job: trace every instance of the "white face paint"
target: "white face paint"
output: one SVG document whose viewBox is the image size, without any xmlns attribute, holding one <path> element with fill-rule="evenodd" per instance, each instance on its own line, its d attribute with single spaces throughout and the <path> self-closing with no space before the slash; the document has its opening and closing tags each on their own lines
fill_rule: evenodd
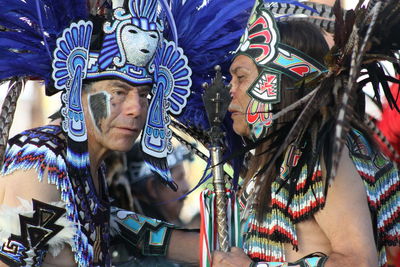
<svg viewBox="0 0 400 267">
<path fill-rule="evenodd" d="M 127 63 L 133 64 L 133 65 L 141 67 L 146 66 L 153 56 L 155 52 L 159 39 L 159 34 L 155 31 L 145 31 L 135 26 L 130 24 L 123 27 L 121 31 L 122 43 L 123 48 L 127 59 Z"/>
</svg>

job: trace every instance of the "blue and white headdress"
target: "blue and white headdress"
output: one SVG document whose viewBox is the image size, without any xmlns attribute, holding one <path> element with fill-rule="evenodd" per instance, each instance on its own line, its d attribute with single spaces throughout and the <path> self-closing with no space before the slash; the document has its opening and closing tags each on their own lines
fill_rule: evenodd
<svg viewBox="0 0 400 267">
<path fill-rule="evenodd" d="M 191 82 L 190 77 L 191 71 L 187 66 L 187 59 L 183 54 L 182 49 L 178 48 L 174 42 L 164 40 L 162 34 L 163 24 L 157 13 L 157 1 L 130 1 L 114 1 L 112 19 L 104 23 L 103 30 L 105 35 L 101 51 L 89 51 L 87 36 L 91 34 L 92 27 L 91 22 L 85 22 L 81 21 L 77 24 L 72 23 L 57 42 L 58 46 L 54 53 L 53 70 L 53 78 L 57 89 L 67 88 L 67 92 L 63 97 L 64 107 L 61 112 L 65 118 L 63 128 L 74 141 L 82 142 L 86 140 L 83 113 L 79 99 L 83 79 L 118 78 L 134 84 L 152 84 L 154 76 L 155 85 L 152 91 L 153 95 L 149 109 L 149 114 L 143 134 L 143 149 L 145 154 L 149 156 L 151 166 L 175 189 L 166 161 L 166 155 L 172 151 L 169 140 L 171 136 L 168 129 L 168 111 L 178 114 L 186 104 L 186 98 L 189 94 Z M 78 55 L 81 66 L 76 63 L 71 63 Z M 74 158 L 83 153 L 72 153 Z M 69 86 L 76 86 L 76 88 L 69 89 Z M 128 6 L 128 10 L 124 8 L 124 4 Z"/>
<path fill-rule="evenodd" d="M 155 71 L 154 75 L 155 83 L 152 90 L 152 97 L 144 130 L 142 134 L 142 148 L 146 162 L 148 162 L 152 170 L 158 172 L 168 183 L 174 190 L 176 187 L 172 180 L 169 168 L 166 159 L 168 154 L 172 152 L 172 142 L 171 144 L 172 133 L 168 126 L 171 121 L 170 114 L 179 115 L 186 105 L 192 83 L 190 76 L 192 74 L 191 70 L 188 66 L 188 61 L 181 48 L 177 48 L 174 42 L 165 41 L 157 52 L 155 58 Z"/>
</svg>

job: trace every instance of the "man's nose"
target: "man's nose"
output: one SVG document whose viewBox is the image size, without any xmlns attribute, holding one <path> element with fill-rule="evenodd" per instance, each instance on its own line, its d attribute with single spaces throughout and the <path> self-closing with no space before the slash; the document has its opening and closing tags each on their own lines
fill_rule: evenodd
<svg viewBox="0 0 400 267">
<path fill-rule="evenodd" d="M 139 95 L 135 93 L 136 94 L 128 94 L 128 96 L 124 106 L 125 111 L 124 109 L 126 115 L 135 117 L 139 117 L 141 114 L 141 113 L 145 111 L 145 105 L 144 101 L 141 101 L 141 99 Z"/>
</svg>

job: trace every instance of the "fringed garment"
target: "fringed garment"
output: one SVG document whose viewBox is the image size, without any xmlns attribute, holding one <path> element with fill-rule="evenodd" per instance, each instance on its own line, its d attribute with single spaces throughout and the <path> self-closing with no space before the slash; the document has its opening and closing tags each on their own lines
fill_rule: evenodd
<svg viewBox="0 0 400 267">
<path fill-rule="evenodd" d="M 303 167 L 298 180 L 293 198 L 288 207 L 289 191 L 290 181 L 286 181 L 288 152 L 281 167 L 281 174 L 272 184 L 271 210 L 265 214 L 262 224 L 257 221 L 252 210 L 249 216 L 244 216 L 243 231 L 244 248 L 248 255 L 255 261 L 276 262 L 285 262 L 284 243 L 291 243 L 295 250 L 298 246 L 296 224 L 306 220 L 312 216 L 325 205 L 325 187 L 322 175 L 320 161 L 315 166 L 311 180 L 306 182 L 307 172 L 307 165 Z M 379 257 L 379 266 L 385 266 L 386 262 L 385 245 L 393 245 L 398 244 L 400 235 L 399 215 L 400 209 L 400 189 L 399 172 L 390 161 L 372 148 L 362 134 L 354 129 L 347 138 L 347 145 L 349 149 L 351 158 L 363 181 L 368 199 L 368 203 L 373 221 L 374 231 Z M 247 197 L 251 195 L 254 183 L 250 182 L 241 197 L 241 206 L 245 208 Z"/>
<path fill-rule="evenodd" d="M 110 208 L 104 175 L 104 171 L 99 171 L 100 189 L 99 197 L 96 193 L 92 178 L 88 176 L 83 185 L 69 179 L 65 159 L 66 144 L 60 127 L 51 125 L 25 131 L 9 140 L 9 146 L 5 157 L 5 161 L 1 175 L 8 175 L 17 170 L 27 170 L 34 169 L 38 174 L 39 181 L 56 185 L 61 194 L 61 199 L 65 204 L 64 215 L 74 226 L 73 242 L 65 242 L 71 244 L 77 266 L 110 266 L 111 262 L 108 251 L 109 247 L 109 238 Z M 40 266 L 49 244 L 36 244 L 34 255 L 26 255 L 23 250 L 32 250 L 32 244 L 27 244 L 23 242 L 15 243 L 11 236 L 7 244 L 3 243 L 2 250 L 0 256 L 11 264 Z M 35 229 L 37 231 L 49 231 L 43 227 L 43 223 L 39 223 Z M 47 182 L 42 180 L 47 168 Z M 14 250 L 7 249 L 7 245 L 11 246 L 14 243 Z M 36 212 L 43 213 L 44 207 Z M 21 233 L 24 227 L 21 219 Z M 15 250 L 16 243 L 20 247 Z M 49 212 L 52 207 L 46 207 Z M 17 240 L 24 239 L 17 236 Z"/>
</svg>

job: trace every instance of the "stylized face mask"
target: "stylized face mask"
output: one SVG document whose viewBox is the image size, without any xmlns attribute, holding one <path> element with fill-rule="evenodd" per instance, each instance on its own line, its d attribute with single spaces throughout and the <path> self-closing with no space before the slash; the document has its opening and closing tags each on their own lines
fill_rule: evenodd
<svg viewBox="0 0 400 267">
<path fill-rule="evenodd" d="M 153 56 L 156 50 L 158 43 L 160 39 L 158 31 L 145 31 L 134 25 L 127 25 L 122 28 L 121 33 L 121 37 L 123 50 L 126 52 L 126 61 L 130 64 L 141 67 L 145 66 L 149 63 Z M 135 43 L 132 43 L 131 40 L 135 40 Z"/>
<path fill-rule="evenodd" d="M 252 59 L 257 66 L 261 68 L 259 75 L 247 91 L 251 99 L 247 107 L 246 120 L 249 125 L 252 139 L 257 140 L 263 137 L 267 134 L 268 129 L 272 124 L 272 105 L 281 102 L 281 75 L 283 74 L 295 80 L 299 80 L 309 74 L 316 72 L 321 72 L 325 71 L 325 67 L 310 57 L 290 46 L 280 43 L 280 34 L 275 20 L 272 14 L 266 9 L 262 0 L 257 0 L 251 14 L 244 34 L 241 39 L 236 55 L 245 55 Z"/>
</svg>

